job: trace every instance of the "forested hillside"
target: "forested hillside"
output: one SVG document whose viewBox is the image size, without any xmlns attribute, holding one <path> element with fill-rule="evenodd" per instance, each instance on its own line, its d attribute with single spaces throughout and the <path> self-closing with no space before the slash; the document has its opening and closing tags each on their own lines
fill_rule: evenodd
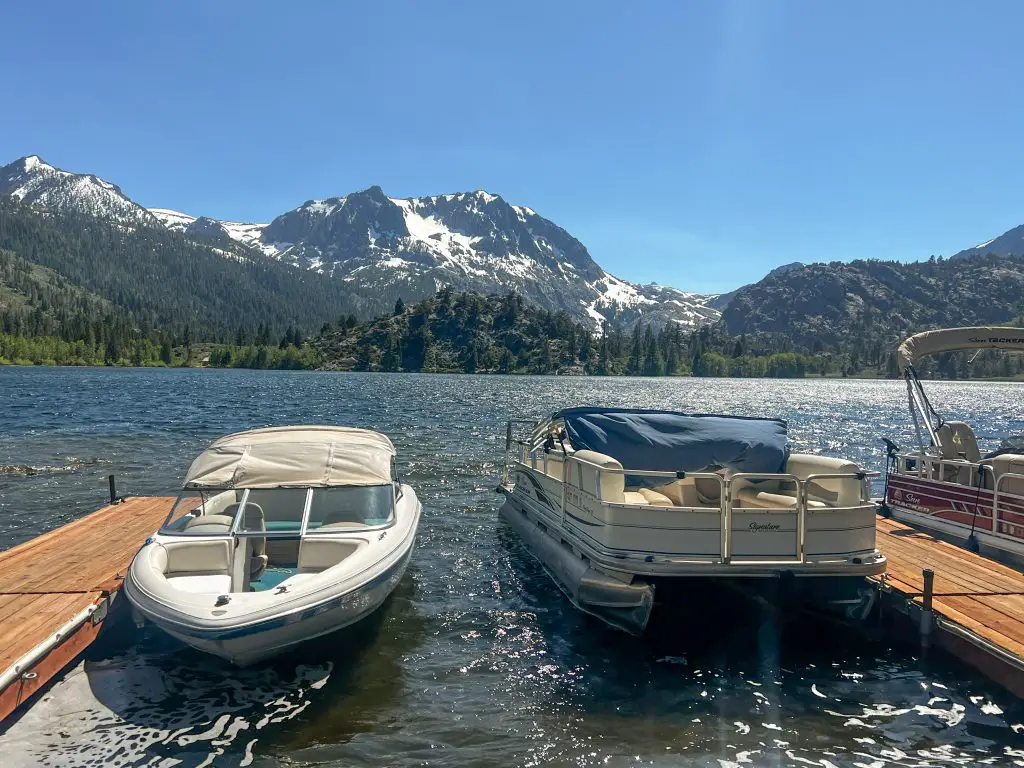
<svg viewBox="0 0 1024 768">
<path fill-rule="evenodd" d="M 325 320 L 346 314 L 379 311 L 375 304 L 348 284 L 291 268 L 235 244 L 203 244 L 158 227 L 124 226 L 74 212 L 54 216 L 8 200 L 0 200 L 0 247 L 27 262 L 49 268 L 74 285 L 109 302 L 121 315 L 130 316 L 138 331 L 145 336 L 156 329 L 181 339 L 187 328 L 193 340 L 230 341 L 240 329 L 252 338 L 260 326 L 267 326 L 275 336 L 291 326 L 313 329 Z M 101 309 L 77 306 L 74 313 L 96 320 Z"/>
<path fill-rule="evenodd" d="M 826 351 L 847 353 L 854 370 L 867 366 L 886 367 L 889 354 L 902 339 L 913 333 L 934 328 L 1007 323 L 1024 312 L 1024 257 L 984 256 L 908 263 L 875 261 L 801 265 L 772 273 L 758 283 L 741 289 L 724 310 L 720 328 L 729 335 L 755 337 L 766 334 L 785 337 L 796 351 L 812 353 Z"/>
<path fill-rule="evenodd" d="M 519 295 L 490 296 L 444 289 L 434 298 L 421 301 L 407 307 L 399 301 L 393 314 L 365 323 L 326 328 L 310 342 L 325 368 L 342 370 L 617 375 L 797 376 L 838 372 L 838 361 L 831 355 L 808 356 L 796 354 L 775 341 L 757 349 L 740 340 L 727 357 L 717 351 L 716 342 L 721 342 L 709 328 L 687 333 L 678 324 L 668 323 L 656 332 L 652 326 L 636 326 L 629 334 L 605 324 L 598 335 L 563 312 L 551 312 L 529 305 Z"/>
</svg>

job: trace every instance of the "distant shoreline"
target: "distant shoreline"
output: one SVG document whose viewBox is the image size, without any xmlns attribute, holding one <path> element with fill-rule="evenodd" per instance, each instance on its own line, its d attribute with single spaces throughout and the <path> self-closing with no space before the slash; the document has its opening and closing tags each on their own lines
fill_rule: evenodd
<svg viewBox="0 0 1024 768">
<path fill-rule="evenodd" d="M 695 379 L 749 381 L 807 381 L 818 380 L 841 381 L 902 381 L 883 376 L 862 373 L 846 376 L 835 374 L 809 374 L 799 377 L 743 377 L 676 375 L 670 376 L 636 376 L 625 374 L 595 375 L 583 374 L 542 374 L 519 372 L 506 373 L 488 372 L 467 373 L 463 371 L 362 371 L 322 368 L 300 368 L 292 369 L 197 365 L 191 366 L 145 365 L 141 366 L 123 365 L 77 365 L 34 363 L 19 363 L 0 361 L 0 369 L 25 369 L 34 368 L 82 370 L 211 370 L 224 371 L 228 370 L 272 373 L 276 372 L 391 375 L 397 374 L 455 376 L 472 376 L 526 378 L 604 379 L 671 380 Z M 980 377 L 965 379 L 925 379 L 934 382 L 979 383 L 1024 383 L 1024 373 L 1015 377 Z"/>
</svg>

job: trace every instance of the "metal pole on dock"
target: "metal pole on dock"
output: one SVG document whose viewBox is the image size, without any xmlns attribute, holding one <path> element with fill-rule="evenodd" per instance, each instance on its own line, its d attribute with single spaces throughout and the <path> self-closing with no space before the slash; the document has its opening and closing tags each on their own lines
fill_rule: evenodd
<svg viewBox="0 0 1024 768">
<path fill-rule="evenodd" d="M 920 620 L 920 632 L 922 649 L 927 650 L 930 646 L 931 636 L 934 624 L 933 603 L 934 579 L 934 571 L 929 568 L 923 569 L 923 583 L 922 610 Z"/>
<path fill-rule="evenodd" d="M 112 474 L 108 476 L 109 492 L 110 504 L 116 504 L 122 500 L 117 496 L 115 476 Z"/>
</svg>

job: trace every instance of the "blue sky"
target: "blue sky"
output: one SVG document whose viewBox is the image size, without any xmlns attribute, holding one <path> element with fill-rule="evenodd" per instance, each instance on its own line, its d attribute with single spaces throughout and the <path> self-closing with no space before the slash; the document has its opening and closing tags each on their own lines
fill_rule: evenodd
<svg viewBox="0 0 1024 768">
<path fill-rule="evenodd" d="M 69 170 L 99 173 L 145 205 L 238 220 L 266 220 L 307 200 L 379 184 L 394 197 L 482 188 L 537 210 L 581 239 L 601 265 L 624 278 L 702 291 L 729 290 L 785 262 L 860 258 L 917 259 L 956 252 L 1024 222 L 1024 105 L 1019 45 L 1024 3 L 724 0 L 719 2 L 329 2 L 218 2 L 209 3 L 8 3 L 3 11 L 1 161 L 33 153 Z"/>
</svg>

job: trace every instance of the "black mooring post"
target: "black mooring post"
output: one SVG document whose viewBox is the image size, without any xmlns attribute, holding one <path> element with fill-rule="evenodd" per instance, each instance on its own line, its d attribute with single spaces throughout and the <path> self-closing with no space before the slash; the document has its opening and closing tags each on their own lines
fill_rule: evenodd
<svg viewBox="0 0 1024 768">
<path fill-rule="evenodd" d="M 923 569 L 923 594 L 922 598 L 923 608 L 921 616 L 920 631 L 922 649 L 927 650 L 930 645 L 930 638 L 933 627 L 933 601 L 934 579 L 934 571 L 929 568 Z"/>
<path fill-rule="evenodd" d="M 116 504 L 119 500 L 116 491 L 116 487 L 115 476 L 112 474 L 108 476 L 109 492 L 110 504 Z"/>
</svg>

